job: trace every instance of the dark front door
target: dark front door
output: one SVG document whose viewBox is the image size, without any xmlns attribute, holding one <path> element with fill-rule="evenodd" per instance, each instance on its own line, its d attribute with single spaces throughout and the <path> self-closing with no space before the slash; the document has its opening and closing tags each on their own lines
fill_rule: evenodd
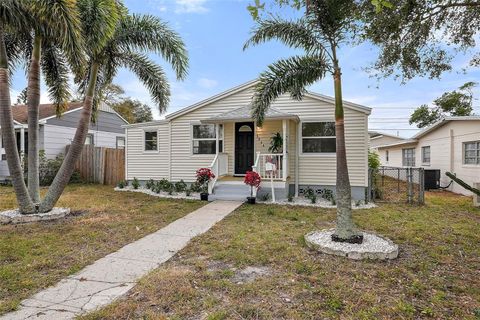
<svg viewBox="0 0 480 320">
<path fill-rule="evenodd" d="M 243 122 L 241 123 L 236 123 L 235 126 L 235 174 L 244 174 L 248 171 L 250 171 L 254 161 L 254 122 Z"/>
</svg>

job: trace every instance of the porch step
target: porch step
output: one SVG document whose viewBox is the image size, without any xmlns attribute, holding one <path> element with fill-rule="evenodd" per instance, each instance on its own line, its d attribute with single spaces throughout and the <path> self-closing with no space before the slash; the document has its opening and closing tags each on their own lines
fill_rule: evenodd
<svg viewBox="0 0 480 320">
<path fill-rule="evenodd" d="M 230 200 L 245 201 L 248 196 L 250 196 L 250 191 L 249 187 L 244 184 L 238 184 L 218 183 L 218 181 L 215 187 L 213 194 L 208 197 L 212 200 Z"/>
</svg>

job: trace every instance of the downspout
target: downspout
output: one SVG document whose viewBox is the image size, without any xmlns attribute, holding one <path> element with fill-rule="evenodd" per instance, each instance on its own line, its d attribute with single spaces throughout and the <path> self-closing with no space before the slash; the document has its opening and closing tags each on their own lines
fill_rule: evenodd
<svg viewBox="0 0 480 320">
<path fill-rule="evenodd" d="M 300 143 L 300 136 L 301 130 L 300 121 L 296 123 L 297 134 L 296 138 L 297 142 L 295 145 L 296 146 L 295 157 L 295 197 L 299 197 L 299 163 Z"/>
</svg>

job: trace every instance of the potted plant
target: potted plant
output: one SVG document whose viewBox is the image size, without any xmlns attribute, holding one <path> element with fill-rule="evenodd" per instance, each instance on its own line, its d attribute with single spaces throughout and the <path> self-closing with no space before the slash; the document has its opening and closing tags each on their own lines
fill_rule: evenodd
<svg viewBox="0 0 480 320">
<path fill-rule="evenodd" d="M 270 147 L 268 148 L 269 152 L 274 153 L 281 153 L 283 148 L 283 139 L 280 133 L 278 131 L 277 133 L 273 134 L 270 140 Z"/>
<path fill-rule="evenodd" d="M 250 204 L 255 204 L 256 200 L 256 199 L 253 195 L 254 186 L 257 190 L 260 188 L 261 181 L 261 177 L 257 172 L 253 171 L 247 171 L 245 176 L 244 183 L 250 186 L 251 190 L 251 192 L 250 197 L 247 197 L 247 202 Z"/>
<path fill-rule="evenodd" d="M 201 190 L 202 190 L 200 194 L 201 200 L 206 201 L 208 201 L 208 185 L 211 180 L 215 178 L 215 176 L 212 171 L 208 168 L 201 168 L 196 171 L 196 178 L 197 183 L 201 186 Z"/>
</svg>

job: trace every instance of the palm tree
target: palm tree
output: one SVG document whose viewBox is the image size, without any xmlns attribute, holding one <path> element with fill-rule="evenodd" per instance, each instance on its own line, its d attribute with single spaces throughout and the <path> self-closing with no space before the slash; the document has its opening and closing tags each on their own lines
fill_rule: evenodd
<svg viewBox="0 0 480 320">
<path fill-rule="evenodd" d="M 6 98 L 1 101 L 1 123 L 7 154 L 7 161 L 21 213 L 32 213 L 36 210 L 34 203 L 39 203 L 38 152 L 38 108 L 40 97 L 40 64 L 45 76 L 51 97 L 59 107 L 68 99 L 68 88 L 66 84 L 68 70 L 60 53 L 59 48 L 67 52 L 73 66 L 80 66 L 82 61 L 81 48 L 82 41 L 79 37 L 79 26 L 75 0 L 38 0 L 34 1 L 18 0 L 7 0 L 0 3 L 1 32 L 0 39 L 2 50 L 1 54 L 4 67 L 9 68 L 10 73 L 18 64 L 23 64 L 29 67 L 27 93 L 29 137 L 28 177 L 29 187 L 27 194 L 19 157 L 16 145 L 9 100 L 5 95 L 9 95 L 9 87 L 8 82 L 2 84 L 0 89 L 2 97 Z M 46 49 L 43 57 L 41 53 L 42 42 L 46 44 Z"/>
<path fill-rule="evenodd" d="M 341 71 L 338 54 L 339 47 L 348 37 L 354 26 L 354 14 L 356 7 L 355 2 L 351 0 L 311 0 L 305 2 L 306 12 L 302 18 L 294 21 L 289 21 L 279 18 L 259 19 L 251 37 L 244 45 L 244 49 L 273 39 L 278 40 L 290 47 L 304 50 L 304 55 L 296 56 L 278 61 L 270 65 L 267 70 L 260 74 L 252 101 L 252 115 L 261 126 L 264 119 L 265 114 L 271 103 L 281 95 L 288 92 L 295 99 L 300 100 L 306 91 L 306 87 L 323 78 L 328 74 L 333 75 L 335 98 L 336 161 L 336 182 L 337 214 L 336 229 L 331 239 L 337 241 L 357 243 L 363 240 L 362 236 L 355 226 L 352 219 L 351 192 L 346 155 L 345 141 L 344 112 L 342 97 Z"/>
<path fill-rule="evenodd" d="M 155 53 L 161 55 L 173 68 L 178 79 L 184 79 L 187 73 L 188 59 L 184 43 L 179 36 L 157 17 L 146 15 L 130 15 L 125 8 L 115 1 L 99 0 L 79 0 L 80 11 L 87 51 L 88 67 L 88 76 L 79 77 L 80 89 L 85 95 L 83 110 L 75 135 L 70 148 L 59 171 L 40 206 L 40 212 L 50 211 L 58 200 L 69 180 L 74 169 L 74 165 L 82 150 L 92 115 L 96 109 L 102 90 L 108 86 L 112 81 L 120 67 L 125 67 L 133 71 L 149 90 L 161 113 L 165 112 L 169 102 L 170 93 L 168 81 L 162 67 L 150 60 L 146 53 Z"/>
</svg>

